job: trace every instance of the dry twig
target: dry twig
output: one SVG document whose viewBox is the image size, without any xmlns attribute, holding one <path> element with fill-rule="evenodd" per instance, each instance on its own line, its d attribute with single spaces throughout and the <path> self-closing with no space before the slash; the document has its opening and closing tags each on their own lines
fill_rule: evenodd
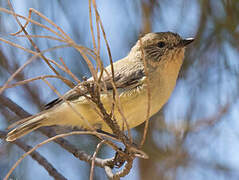
<svg viewBox="0 0 239 180">
<path fill-rule="evenodd" d="M 96 156 L 98 153 L 100 149 L 104 142 L 104 140 L 102 140 L 97 146 L 95 151 L 92 157 L 91 167 L 90 172 L 90 178 L 88 179 L 93 180 L 94 170 L 95 164 L 95 160 Z"/>
<path fill-rule="evenodd" d="M 42 166 L 43 166 L 50 176 L 51 176 L 55 179 L 60 180 L 65 180 L 67 179 L 52 166 L 47 160 L 47 159 L 42 156 L 39 152 L 35 151 L 30 154 L 30 156 L 35 160 Z M 26 144 L 22 141 L 21 140 L 17 140 L 13 142 L 16 145 L 20 148 L 24 150 L 26 152 L 33 148 L 32 147 Z M 1 131 L 0 132 L 0 138 L 3 139 L 5 138 L 6 134 L 5 132 Z"/>
</svg>

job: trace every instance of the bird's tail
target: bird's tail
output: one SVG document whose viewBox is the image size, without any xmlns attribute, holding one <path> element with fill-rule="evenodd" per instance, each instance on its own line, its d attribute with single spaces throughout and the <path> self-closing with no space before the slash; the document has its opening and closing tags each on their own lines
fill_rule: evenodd
<svg viewBox="0 0 239 180">
<path fill-rule="evenodd" d="M 10 128 L 14 127 L 12 126 L 17 126 L 7 134 L 6 141 L 13 141 L 35 130 L 45 125 L 44 121 L 47 119 L 43 116 L 35 115 L 37 116 L 33 116 L 29 117 L 17 122 L 9 127 Z"/>
</svg>

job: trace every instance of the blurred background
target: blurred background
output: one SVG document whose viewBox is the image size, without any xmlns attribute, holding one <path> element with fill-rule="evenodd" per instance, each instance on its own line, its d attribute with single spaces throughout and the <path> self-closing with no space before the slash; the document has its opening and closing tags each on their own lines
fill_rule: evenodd
<svg viewBox="0 0 239 180">
<path fill-rule="evenodd" d="M 173 180 L 192 179 L 196 180 L 215 179 L 219 180 L 228 179 L 239 179 L 239 132 L 238 110 L 239 84 L 239 0 L 233 0 L 138 0 L 132 1 L 120 0 L 116 1 L 106 0 L 96 2 L 103 23 L 114 61 L 124 57 L 136 41 L 141 33 L 171 31 L 178 33 L 183 37 L 195 37 L 196 41 L 187 49 L 184 62 L 177 85 L 169 101 L 160 112 L 151 118 L 146 142 L 143 149 L 151 158 L 147 160 L 137 159 L 129 175 L 121 179 L 152 179 Z M 53 1 L 11 0 L 15 12 L 28 17 L 28 8 L 35 8 L 57 24 L 78 44 L 93 48 L 90 32 L 88 5 L 88 0 L 74 1 Z M 11 99 L 30 113 L 38 113 L 44 105 L 58 96 L 42 81 L 35 81 L 23 86 L 7 89 L 3 94 Z M 53 142 L 37 150 L 49 160 L 57 170 L 70 180 L 89 179 L 90 165 L 77 159 Z M 13 73 L 32 56 L 32 55 L 0 41 L 0 85 L 4 84 Z M 87 67 L 80 54 L 72 48 L 66 48 L 47 52 L 46 56 L 60 62 L 59 58 L 62 57 L 64 61 L 72 72 L 79 78 L 91 76 Z M 17 168 L 11 177 L 15 179 L 28 180 L 52 179 L 44 169 L 28 156 Z M 0 140 L 0 178 L 1 180 L 16 161 L 24 152 L 13 144 Z M 24 38 L 18 38 L 8 35 L 20 30 L 13 16 L 0 11 L 0 37 L 11 41 L 33 50 L 30 43 Z M 12 82 L 15 82 L 34 77 L 53 73 L 42 60 L 38 59 L 26 67 Z M 67 138 L 80 149 L 93 153 L 98 141 L 95 137 L 88 136 L 76 136 Z M 0 103 L 0 129 L 4 130 L 10 123 L 20 118 Z M 35 132 L 23 138 L 26 143 L 33 146 L 45 139 L 39 132 Z M 34 38 L 34 42 L 42 50 L 61 44 L 52 40 Z M 34 24 L 27 28 L 29 34 L 48 35 L 53 35 Z M 51 79 L 49 80 L 61 94 L 70 89 L 59 80 Z M 101 41 L 101 56 L 105 65 L 109 64 L 106 47 L 103 41 Z M 108 147 L 103 147 L 100 152 L 99 157 L 110 157 L 115 154 Z M 139 142 L 144 126 L 142 125 L 133 130 L 134 140 Z M 94 179 L 106 179 L 104 171 L 96 166 Z M 43 24 L 50 25 L 33 13 L 33 19 Z M 0 1 L 0 6 L 9 9 L 6 1 Z M 71 78 L 66 74 L 60 71 L 64 77 Z"/>
</svg>

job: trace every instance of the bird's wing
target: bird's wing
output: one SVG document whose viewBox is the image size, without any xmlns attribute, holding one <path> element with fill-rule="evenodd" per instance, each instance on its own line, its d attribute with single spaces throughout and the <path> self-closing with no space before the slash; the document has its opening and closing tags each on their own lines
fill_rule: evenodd
<svg viewBox="0 0 239 180">
<path fill-rule="evenodd" d="M 114 80 L 116 88 L 121 88 L 127 90 L 129 90 L 136 87 L 141 85 L 142 84 L 142 80 L 145 76 L 145 74 L 143 68 L 140 68 L 136 71 L 125 71 L 127 74 L 124 73 L 124 71 L 119 72 L 119 71 L 115 73 Z M 87 88 L 85 88 L 84 83 L 89 83 L 94 84 L 92 78 L 90 78 L 90 79 L 79 84 L 76 87 L 64 94 L 63 98 L 66 100 L 72 101 L 77 99 L 82 96 L 88 94 Z M 105 86 L 107 90 L 111 90 L 113 89 L 112 82 L 112 77 L 111 75 L 109 76 L 103 76 L 102 81 L 102 87 Z M 57 105 L 61 104 L 63 101 L 63 99 L 62 98 L 58 98 L 45 105 L 45 110 L 56 106 Z"/>
</svg>

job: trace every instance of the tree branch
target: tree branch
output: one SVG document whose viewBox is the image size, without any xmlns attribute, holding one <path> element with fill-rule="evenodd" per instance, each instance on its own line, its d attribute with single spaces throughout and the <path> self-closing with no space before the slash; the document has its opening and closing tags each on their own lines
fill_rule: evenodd
<svg viewBox="0 0 239 180">
<path fill-rule="evenodd" d="M 78 149 L 72 144 L 68 141 L 63 138 L 59 138 L 54 140 L 55 144 L 56 143 L 79 159 L 86 162 L 90 162 L 92 161 L 92 157 L 83 151 L 82 151 Z M 21 118 L 25 118 L 31 116 L 31 114 L 30 114 L 11 100 L 8 98 L 2 95 L 0 95 L 0 102 L 7 107 L 13 112 Z M 95 165 L 103 168 L 104 167 L 107 165 L 112 166 L 114 158 L 104 159 L 99 158 L 95 158 Z M 53 128 L 47 127 L 42 127 L 38 129 L 41 133 L 50 138 L 56 135 L 55 130 L 54 132 Z"/>
<path fill-rule="evenodd" d="M 41 154 L 36 151 L 35 151 L 30 154 L 31 158 L 37 161 L 41 166 L 43 166 L 50 176 L 51 176 L 56 180 L 68 180 L 60 173 L 48 162 L 46 158 L 44 158 Z M 18 139 L 19 140 L 14 141 L 13 143 L 19 147 L 26 152 L 33 148 L 32 147 L 26 144 L 22 141 Z M 6 133 L 7 132 L 1 131 L 0 132 L 0 137 L 1 139 L 5 139 Z"/>
</svg>

